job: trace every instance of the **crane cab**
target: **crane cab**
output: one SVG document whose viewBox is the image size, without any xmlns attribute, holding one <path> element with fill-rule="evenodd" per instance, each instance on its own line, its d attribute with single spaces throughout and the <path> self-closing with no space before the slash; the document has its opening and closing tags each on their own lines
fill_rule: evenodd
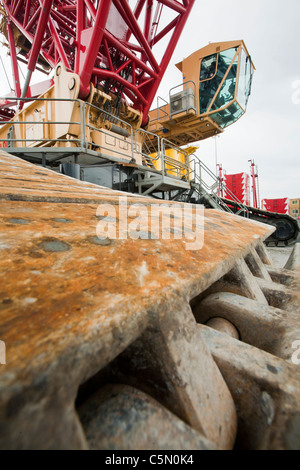
<svg viewBox="0 0 300 470">
<path fill-rule="evenodd" d="M 165 105 L 152 111 L 150 115 L 150 129 L 156 132 L 180 145 L 186 144 L 207 138 L 219 133 L 228 126 L 236 122 L 246 111 L 248 101 L 251 91 L 252 78 L 255 69 L 243 40 L 217 43 L 213 43 L 195 52 L 175 66 L 183 73 L 183 83 L 179 92 L 177 87 L 170 91 L 170 99 L 169 106 Z"/>
<path fill-rule="evenodd" d="M 245 113 L 248 101 L 251 91 L 251 86 L 254 69 L 250 56 L 243 41 L 236 43 L 227 42 L 223 43 L 211 44 L 193 54 L 187 59 L 177 65 L 185 77 L 189 80 L 198 78 L 197 82 L 199 83 L 198 108 L 199 114 L 208 116 L 222 128 L 234 123 Z"/>
</svg>

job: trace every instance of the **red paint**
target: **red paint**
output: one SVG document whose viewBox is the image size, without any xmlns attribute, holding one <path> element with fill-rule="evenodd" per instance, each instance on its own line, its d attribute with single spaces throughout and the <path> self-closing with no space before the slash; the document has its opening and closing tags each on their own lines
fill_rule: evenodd
<svg viewBox="0 0 300 470">
<path fill-rule="evenodd" d="M 7 21 L 7 31 L 9 44 L 11 60 L 13 77 L 14 81 L 15 89 L 15 96 L 20 97 L 21 95 L 21 90 L 19 74 L 17 59 L 15 44 L 13 34 L 12 26 L 10 21 Z"/>
<path fill-rule="evenodd" d="M 262 200 L 262 209 L 268 211 L 272 212 L 285 214 L 289 214 L 289 206 L 290 208 L 289 199 L 287 198 L 279 198 L 275 199 L 266 199 Z"/>
<path fill-rule="evenodd" d="M 239 201 L 246 205 L 250 206 L 250 188 L 249 175 L 245 173 L 238 173 L 240 174 L 225 175 L 225 182 L 226 188 L 228 188 Z M 225 191 L 225 198 L 230 200 L 234 200 L 231 194 Z"/>
<path fill-rule="evenodd" d="M 195 0 L 136 0 L 135 9 L 131 7 L 127 0 L 69 0 L 65 2 L 45 0 L 39 0 L 40 8 L 31 8 L 36 4 L 31 0 L 7 0 L 4 4 L 8 20 L 14 23 L 32 45 L 28 59 L 28 70 L 33 70 L 41 56 L 54 68 L 61 62 L 70 70 L 78 74 L 80 78 L 80 98 L 87 99 L 91 83 L 97 83 L 106 90 L 119 95 L 135 108 L 143 112 L 143 125 L 147 122 L 149 110 L 189 15 Z M 159 62 L 152 48 L 163 40 L 168 44 L 164 44 L 165 52 Z M 17 78 L 17 60 L 13 59 L 13 69 Z M 165 25 L 163 29 L 159 29 L 159 21 Z M 169 41 L 166 40 L 167 33 L 171 33 Z M 13 49 L 12 41 L 9 48 Z M 18 87 L 17 92 L 19 97 L 20 91 Z"/>
<path fill-rule="evenodd" d="M 251 164 L 250 171 L 251 171 L 252 185 L 253 203 L 253 207 L 256 208 L 260 208 L 259 195 L 258 175 L 257 167 L 256 166 L 254 162 L 254 160 L 250 160 Z"/>
</svg>

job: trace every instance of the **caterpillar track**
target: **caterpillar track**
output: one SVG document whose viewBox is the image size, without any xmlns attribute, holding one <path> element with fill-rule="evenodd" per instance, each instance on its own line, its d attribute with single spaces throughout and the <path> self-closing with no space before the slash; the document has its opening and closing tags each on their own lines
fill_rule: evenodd
<svg viewBox="0 0 300 470">
<path fill-rule="evenodd" d="M 287 214 L 276 213 L 255 208 L 250 206 L 242 205 L 235 201 L 220 197 L 216 200 L 213 198 L 206 192 L 204 192 L 202 187 L 200 202 L 204 204 L 206 208 L 219 208 L 222 210 L 229 208 L 231 212 L 235 213 L 243 217 L 247 216 L 249 219 L 275 227 L 275 231 L 267 238 L 265 242 L 266 246 L 286 246 L 293 245 L 299 241 L 300 241 L 300 227 L 297 220 Z M 244 214 L 246 210 L 248 214 Z"/>
<path fill-rule="evenodd" d="M 249 214 L 249 218 L 253 220 L 274 226 L 276 229 L 268 238 L 266 241 L 266 245 L 276 246 L 283 245 L 292 245 L 299 240 L 300 230 L 299 225 L 296 219 L 287 214 L 274 213 L 269 211 L 265 211 L 260 209 L 254 208 L 250 206 L 246 206 Z M 237 205 L 234 201 L 230 201 L 224 198 L 221 198 L 226 204 L 236 209 Z"/>
<path fill-rule="evenodd" d="M 216 210 L 204 210 L 204 243 L 201 249 L 188 251 L 183 239 L 99 239 L 95 233 L 100 219 L 98 207 L 106 203 L 116 209 L 120 225 L 119 200 L 125 194 L 70 178 L 1 152 L 0 157 L 0 269 L 2 281 L 0 288 L 0 337 L 6 346 L 6 363 L 0 365 L 0 408 L 1 424 L 0 449 L 109 449 L 113 450 L 162 449 L 300 449 L 300 375 L 296 346 L 300 340 L 299 307 L 300 252 L 297 244 L 285 269 L 277 269 L 272 264 L 263 243 L 275 228 Z M 148 197 L 126 194 L 128 207 L 136 210 L 138 206 L 151 207 L 160 203 Z M 170 201 L 171 208 L 182 208 L 183 204 Z"/>
</svg>

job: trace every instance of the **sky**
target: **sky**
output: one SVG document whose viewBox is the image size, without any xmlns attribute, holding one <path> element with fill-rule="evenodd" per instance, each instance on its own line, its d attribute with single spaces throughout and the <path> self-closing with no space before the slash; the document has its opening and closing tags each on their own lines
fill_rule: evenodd
<svg viewBox="0 0 300 470">
<path fill-rule="evenodd" d="M 243 39 L 256 68 L 246 114 L 236 123 L 229 127 L 219 136 L 198 143 L 197 156 L 215 172 L 216 159 L 228 174 L 244 172 L 250 173 L 250 164 L 248 160 L 253 159 L 258 167 L 260 198 L 300 198 L 300 36 L 299 32 L 300 0 L 286 0 L 283 4 L 282 0 L 215 0 L 211 2 L 196 0 L 194 6 L 158 92 L 161 97 L 168 99 L 169 89 L 181 83 L 182 77 L 175 64 L 210 42 L 227 41 Z M 9 90 L 2 66 L 0 63 L 0 89 L 2 94 Z M 1 56 L 6 64 L 8 63 L 4 47 L 0 45 Z"/>
</svg>

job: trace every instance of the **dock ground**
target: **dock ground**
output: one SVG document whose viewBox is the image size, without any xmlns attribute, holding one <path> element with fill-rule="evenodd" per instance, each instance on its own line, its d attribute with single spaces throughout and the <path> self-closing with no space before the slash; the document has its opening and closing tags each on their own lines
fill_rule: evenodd
<svg viewBox="0 0 300 470">
<path fill-rule="evenodd" d="M 292 246 L 278 247 L 267 247 L 267 251 L 268 251 L 273 262 L 276 267 L 283 268 L 285 265 L 295 245 L 290 245 Z"/>
</svg>

